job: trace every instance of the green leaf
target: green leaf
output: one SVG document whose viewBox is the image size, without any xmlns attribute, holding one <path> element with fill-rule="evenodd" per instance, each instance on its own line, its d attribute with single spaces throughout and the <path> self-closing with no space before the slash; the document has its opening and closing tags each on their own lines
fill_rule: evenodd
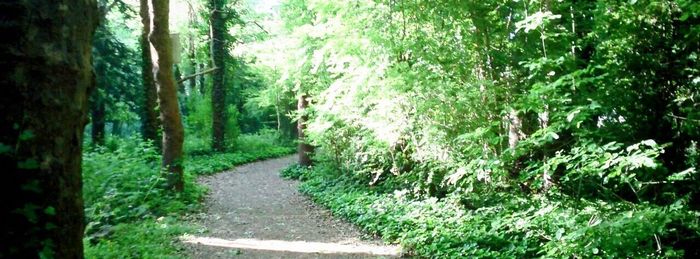
<svg viewBox="0 0 700 259">
<path fill-rule="evenodd" d="M 5 143 L 0 143 L 0 155 L 4 154 L 9 153 L 12 151 L 12 147 L 8 145 L 3 144 Z"/>
<path fill-rule="evenodd" d="M 19 138 L 20 141 L 24 141 L 29 140 L 35 137 L 35 136 L 32 130 L 31 130 L 28 129 L 21 132 Z"/>
<path fill-rule="evenodd" d="M 56 215 L 56 211 L 54 207 L 50 206 L 44 209 L 44 213 L 47 215 L 52 215 L 50 216 Z"/>
<path fill-rule="evenodd" d="M 35 159 L 31 158 L 26 160 L 18 162 L 17 167 L 18 165 L 18 168 L 27 170 L 40 168 L 39 167 L 39 163 Z"/>
</svg>

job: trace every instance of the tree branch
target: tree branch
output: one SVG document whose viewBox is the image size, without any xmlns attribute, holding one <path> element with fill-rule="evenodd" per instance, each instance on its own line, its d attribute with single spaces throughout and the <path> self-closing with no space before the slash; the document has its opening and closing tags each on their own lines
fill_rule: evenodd
<svg viewBox="0 0 700 259">
<path fill-rule="evenodd" d="M 210 73 L 219 69 L 218 67 L 214 67 L 212 68 L 206 69 L 196 73 L 189 75 L 183 77 L 176 82 L 179 84 L 192 78 L 197 76 L 205 74 Z"/>
<path fill-rule="evenodd" d="M 678 116 L 671 113 L 671 114 L 668 115 L 670 116 L 677 119 L 693 121 L 698 122 L 700 122 L 700 120 L 684 117 Z"/>
<path fill-rule="evenodd" d="M 258 26 L 256 27 L 258 27 L 264 32 L 267 34 L 271 34 L 261 26 L 257 21 L 253 21 L 254 24 Z"/>
</svg>

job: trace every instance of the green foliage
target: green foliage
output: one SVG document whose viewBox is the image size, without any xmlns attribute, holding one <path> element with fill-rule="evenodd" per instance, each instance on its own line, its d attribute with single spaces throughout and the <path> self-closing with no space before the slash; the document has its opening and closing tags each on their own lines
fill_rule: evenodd
<svg viewBox="0 0 700 259">
<path fill-rule="evenodd" d="M 215 173 L 230 169 L 237 165 L 268 158 L 278 157 L 292 153 L 294 149 L 288 146 L 281 146 L 280 137 L 275 131 L 264 131 L 257 134 L 240 136 L 236 144 L 244 148 L 233 153 L 205 154 L 187 157 L 185 161 L 185 191 L 181 193 L 172 193 L 165 188 L 165 180 L 160 172 L 160 156 L 152 145 L 137 139 L 126 139 L 110 138 L 106 145 L 86 151 L 83 156 L 83 183 L 86 219 L 88 223 L 86 229 L 86 254 L 91 258 L 130 258 L 179 256 L 176 237 L 187 232 L 192 232 L 194 228 L 182 222 L 182 218 L 189 213 L 199 210 L 205 189 L 195 183 L 194 175 Z"/>
<path fill-rule="evenodd" d="M 280 176 L 284 179 L 297 180 L 301 180 L 303 181 L 308 179 L 309 178 L 308 174 L 311 172 L 309 169 L 302 166 L 298 164 L 294 164 L 280 171 Z"/>
<path fill-rule="evenodd" d="M 689 1 L 632 1 L 628 3 L 564 1 L 456 1 L 437 4 L 429 1 L 345 1 L 287 0 L 280 7 L 284 28 L 269 44 L 284 40 L 288 46 L 261 51 L 259 66 L 278 69 L 266 91 L 259 95 L 259 104 L 269 104 L 273 97 L 289 91 L 311 95 L 307 136 L 316 147 L 317 167 L 310 172 L 292 168 L 283 171 L 284 176 L 309 178 L 301 189 L 336 213 L 389 240 L 398 242 L 424 257 L 697 257 L 698 213 L 700 202 L 698 179 L 698 74 L 698 5 Z"/>
<path fill-rule="evenodd" d="M 212 111 L 211 98 L 208 96 L 193 96 L 187 99 L 187 104 L 189 108 L 185 120 L 187 138 L 185 139 L 184 148 L 186 153 L 191 154 L 197 154 L 211 152 L 212 130 Z M 240 134 L 238 122 L 240 115 L 237 109 L 234 105 L 227 105 L 227 116 L 225 138 L 227 143 L 228 149 L 235 149 L 237 145 L 236 141 Z"/>
<path fill-rule="evenodd" d="M 241 135 L 235 145 L 240 148 L 235 151 L 228 153 L 203 154 L 190 157 L 185 163 L 186 170 L 195 174 L 203 175 L 216 173 L 230 169 L 237 165 L 248 163 L 264 159 L 272 158 L 290 154 L 294 152 L 294 147 L 279 145 L 279 136 L 273 131 L 264 131 L 260 133 L 249 135 Z"/>
<path fill-rule="evenodd" d="M 100 103 L 104 106 L 104 119 L 113 122 L 135 124 L 141 111 L 139 107 L 143 100 L 141 92 L 140 73 L 141 61 L 138 57 L 138 48 L 136 44 L 134 32 L 129 27 L 129 19 L 134 19 L 127 13 L 111 12 L 107 10 L 107 19 L 103 20 L 95 33 L 93 43 L 93 66 L 95 74 L 96 88 L 91 96 L 91 105 L 93 109 Z M 122 2 L 118 2 L 116 7 L 122 11 L 128 6 Z M 133 132 L 137 131 L 135 127 L 126 127 Z M 130 40 L 129 36 L 134 36 Z"/>
<path fill-rule="evenodd" d="M 699 192 L 700 82 L 700 4 L 692 0 L 586 1 L 400 1 L 367 0 L 349 1 L 283 0 L 277 16 L 245 11 L 244 1 L 214 1 L 226 15 L 223 26 L 237 32 L 226 37 L 226 44 L 241 43 L 243 52 L 226 57 L 227 153 L 215 154 L 210 151 L 212 116 L 209 80 L 204 78 L 181 95 L 186 99 L 186 167 L 189 175 L 214 173 L 243 163 L 290 153 L 294 150 L 279 136 L 293 137 L 297 94 L 310 96 L 306 137 L 315 145 L 318 164 L 314 169 L 291 167 L 282 172 L 283 177 L 308 181 L 301 188 L 319 202 L 370 231 L 408 247 L 418 255 L 428 257 L 686 257 L 697 256 Z M 154 217 L 188 209 L 197 192 L 174 197 L 160 192 L 157 159 L 149 146 L 129 145 L 111 140 L 103 148 L 86 153 L 86 201 L 92 241 L 137 221 L 148 230 Z M 97 31 L 95 62 L 100 97 L 108 101 L 108 119 L 133 122 L 134 79 L 133 42 L 116 40 L 130 37 L 128 27 L 110 23 L 108 30 Z M 209 47 L 202 39 L 209 31 L 210 12 L 199 12 L 204 2 L 196 1 L 185 34 L 195 42 L 184 46 L 194 56 L 185 67 L 193 72 L 198 64 L 210 64 Z M 39 161 L 27 161 L 22 166 L 35 167 Z M 123 16 L 109 19 L 128 21 Z"/>
<path fill-rule="evenodd" d="M 194 177 L 190 174 L 185 174 L 185 192 L 176 194 L 165 190 L 165 180 L 160 172 L 160 158 L 152 145 L 136 139 L 114 139 L 112 147 L 99 147 L 85 152 L 83 156 L 83 192 L 87 224 L 86 235 L 87 249 L 88 253 L 118 253 L 127 253 L 117 257 L 142 257 L 151 253 L 150 249 L 157 247 L 163 250 L 171 250 L 174 244 L 164 240 L 164 235 L 176 230 L 151 226 L 146 223 L 160 217 L 177 218 L 186 213 L 199 209 L 199 201 L 203 197 L 205 190 L 194 182 Z M 135 241 L 140 250 L 130 250 L 128 242 Z M 142 223 L 145 228 L 141 228 Z"/>
<path fill-rule="evenodd" d="M 184 146 L 185 153 L 191 153 L 204 152 L 211 149 L 212 123 L 212 105 L 210 96 L 191 96 L 187 101 L 188 112 L 184 119 L 186 135 Z"/>
<path fill-rule="evenodd" d="M 323 165 L 306 172 L 294 166 L 283 170 L 283 174 L 292 177 L 303 175 L 307 180 L 300 187 L 301 191 L 309 195 L 317 202 L 329 207 L 335 215 L 348 219 L 368 232 L 381 235 L 386 241 L 399 243 L 416 256 L 447 258 L 480 257 L 515 258 L 534 257 L 557 258 L 585 257 L 680 257 L 698 254 L 697 248 L 688 245 L 700 240 L 700 213 L 689 211 L 683 201 L 668 206 L 576 199 L 566 195 L 548 196 L 539 195 L 531 197 L 494 192 L 459 194 L 453 193 L 442 199 L 417 197 L 411 190 L 403 189 L 391 191 L 359 184 L 348 176 Z M 682 245 L 681 249 L 670 244 Z"/>
<path fill-rule="evenodd" d="M 96 244 L 85 242 L 85 258 L 185 258 L 183 255 L 183 248 L 178 245 L 178 238 L 184 234 L 198 231 L 193 227 L 185 224 L 171 217 L 164 217 L 156 219 L 151 218 L 136 222 L 118 225 L 114 229 L 114 235 L 112 239 L 105 240 Z"/>
<path fill-rule="evenodd" d="M 413 2 L 357 1 L 353 2 L 289 0 L 282 4 L 281 15 L 285 28 L 266 43 L 289 42 L 286 48 L 274 48 L 268 45 L 258 54 L 260 71 L 276 71 L 267 73 L 271 84 L 254 99 L 261 107 L 275 106 L 277 98 L 291 92 L 309 92 L 312 98 L 307 136 L 318 148 L 318 159 L 331 161 L 345 172 L 369 184 L 397 179 L 420 189 L 423 194 L 440 197 L 461 188 L 471 191 L 497 189 L 510 192 L 544 193 L 554 189 L 575 196 L 583 193 L 606 200 L 647 201 L 666 205 L 688 194 L 693 204 L 700 200 L 694 173 L 685 181 L 668 182 L 667 177 L 697 167 L 687 150 L 697 149 L 697 143 L 692 141 L 699 128 L 695 116 L 698 79 L 696 28 L 688 19 L 696 19 L 697 5 L 684 1 L 639 1 L 633 4 L 556 2 L 499 3 L 488 1 L 437 5 Z M 680 60 L 672 64 L 659 60 Z"/>
</svg>

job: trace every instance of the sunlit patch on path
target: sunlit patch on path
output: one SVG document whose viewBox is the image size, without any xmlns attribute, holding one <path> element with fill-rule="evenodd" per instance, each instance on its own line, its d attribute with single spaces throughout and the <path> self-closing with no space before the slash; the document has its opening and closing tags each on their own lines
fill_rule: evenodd
<svg viewBox="0 0 700 259">
<path fill-rule="evenodd" d="M 391 246 L 381 246 L 361 244 L 349 244 L 329 243 L 317 242 L 295 241 L 273 240 L 243 239 L 228 240 L 224 239 L 207 237 L 183 236 L 182 238 L 183 242 L 202 245 L 231 248 L 260 250 L 273 251 L 304 253 L 341 254 L 364 254 L 380 256 L 401 256 L 401 251 L 399 247 Z"/>
</svg>

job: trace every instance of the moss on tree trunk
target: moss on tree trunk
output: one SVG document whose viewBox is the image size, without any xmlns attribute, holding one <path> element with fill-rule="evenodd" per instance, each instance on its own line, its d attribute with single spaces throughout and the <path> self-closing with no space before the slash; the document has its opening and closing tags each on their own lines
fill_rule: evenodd
<svg viewBox="0 0 700 259">
<path fill-rule="evenodd" d="M 219 69 L 213 72 L 212 77 L 213 81 L 212 92 L 212 149 L 216 151 L 223 151 L 225 148 L 225 138 L 227 116 L 226 111 L 226 93 L 224 87 L 224 82 L 226 69 L 225 64 L 227 53 L 225 38 L 226 28 L 223 10 L 224 4 L 222 0 L 210 0 L 209 5 L 211 12 L 211 28 L 212 38 L 211 49 L 213 65 Z"/>
<path fill-rule="evenodd" d="M 0 230 L 3 243 L 0 249 L 0 258 L 36 258 L 42 256 L 50 256 L 54 258 L 83 258 L 84 217 L 81 184 L 81 154 L 84 128 L 87 118 L 89 91 L 94 84 L 91 62 L 92 37 L 97 24 L 97 7 L 95 1 L 79 0 L 36 0 L 32 1 L 3 1 L 0 5 L 1 28 L 4 34 L 0 43 L 0 84 L 4 92 L 0 97 L 0 166 L 3 170 L 2 189 L 6 198 L 2 203 L 3 219 Z"/>
<path fill-rule="evenodd" d="M 151 18 L 151 26 L 152 30 L 149 37 L 151 43 L 155 82 L 158 90 L 158 97 L 161 119 L 163 126 L 163 133 L 162 164 L 168 174 L 166 176 L 169 188 L 179 192 L 184 189 L 182 160 L 183 156 L 183 152 L 184 130 L 179 109 L 176 84 L 173 73 L 173 63 L 172 46 L 169 31 L 169 0 L 150 0 Z"/>
</svg>

